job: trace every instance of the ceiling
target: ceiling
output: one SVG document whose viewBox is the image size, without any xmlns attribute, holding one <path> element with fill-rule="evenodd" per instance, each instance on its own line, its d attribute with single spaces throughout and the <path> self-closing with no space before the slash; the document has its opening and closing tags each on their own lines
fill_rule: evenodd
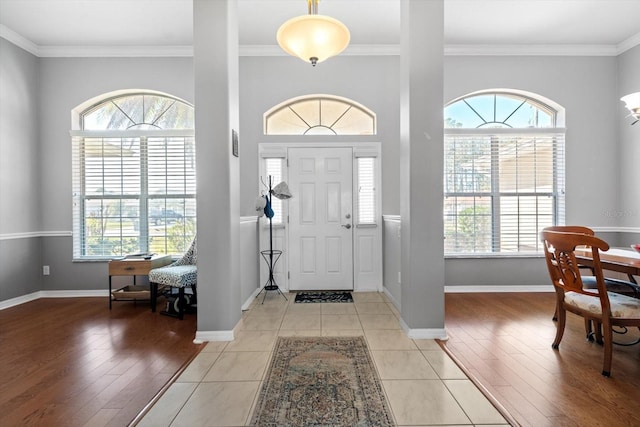
<svg viewBox="0 0 640 427">
<path fill-rule="evenodd" d="M 537 50 L 567 48 L 586 54 L 593 52 L 616 55 L 640 43 L 640 0 L 445 0 L 445 46 L 500 50 L 507 46 L 520 49 L 535 46 Z M 151 48 L 192 47 L 192 0 L 0 0 L 0 35 L 8 39 L 18 39 L 35 50 L 108 47 L 112 48 L 137 46 Z M 400 40 L 400 0 L 321 0 L 318 13 L 332 16 L 344 22 L 351 29 L 351 46 L 398 45 Z M 289 18 L 307 13 L 306 0 L 238 0 L 240 46 L 263 47 L 276 45 L 275 35 L 279 25 Z"/>
</svg>

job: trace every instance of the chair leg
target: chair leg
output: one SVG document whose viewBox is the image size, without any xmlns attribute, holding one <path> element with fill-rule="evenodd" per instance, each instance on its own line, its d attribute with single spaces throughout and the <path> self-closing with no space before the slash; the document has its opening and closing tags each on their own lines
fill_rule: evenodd
<svg viewBox="0 0 640 427">
<path fill-rule="evenodd" d="M 183 321 L 184 316 L 185 306 L 184 291 L 184 287 L 180 287 L 179 289 L 178 302 L 178 309 L 179 307 L 178 314 L 178 318 Z"/>
<path fill-rule="evenodd" d="M 592 329 L 592 324 L 591 319 L 586 318 L 584 319 L 585 327 L 586 339 L 589 341 L 593 341 L 594 339 L 594 337 Z"/>
<path fill-rule="evenodd" d="M 601 322 L 594 320 L 596 343 L 602 345 L 603 343 L 603 336 L 602 334 L 603 326 L 602 322 Z"/>
<path fill-rule="evenodd" d="M 559 345 L 562 339 L 565 327 L 566 321 L 566 310 L 559 304 L 557 310 L 558 316 L 558 320 L 556 325 L 557 327 L 556 336 L 552 346 L 553 349 L 559 349 Z"/>
<path fill-rule="evenodd" d="M 602 323 L 604 338 L 603 336 L 604 344 L 604 358 L 602 375 L 607 377 L 611 376 L 610 375 L 612 360 L 613 344 L 612 337 L 612 328 L 610 323 L 606 320 Z"/>
</svg>

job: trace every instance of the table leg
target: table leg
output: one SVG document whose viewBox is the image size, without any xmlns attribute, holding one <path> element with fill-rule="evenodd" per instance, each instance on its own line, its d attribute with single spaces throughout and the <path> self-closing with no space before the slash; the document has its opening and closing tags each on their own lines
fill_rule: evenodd
<svg viewBox="0 0 640 427">
<path fill-rule="evenodd" d="M 109 291 L 108 295 L 109 301 L 109 308 L 111 311 L 112 307 L 112 277 L 113 276 L 109 275 Z"/>
</svg>

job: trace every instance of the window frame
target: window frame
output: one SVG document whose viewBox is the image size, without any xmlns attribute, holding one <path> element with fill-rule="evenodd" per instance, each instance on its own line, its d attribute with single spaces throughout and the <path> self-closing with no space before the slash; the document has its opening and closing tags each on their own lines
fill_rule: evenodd
<svg viewBox="0 0 640 427">
<path fill-rule="evenodd" d="M 445 233 L 448 218 L 447 207 L 447 199 L 451 197 L 466 197 L 475 200 L 479 198 L 488 198 L 491 208 L 490 229 L 491 251 L 444 251 L 447 258 L 478 258 L 532 256 L 541 254 L 541 248 L 536 238 L 536 251 L 519 250 L 521 241 L 519 232 L 513 243 L 519 248 L 514 251 L 501 250 L 501 220 L 500 203 L 508 197 L 533 197 L 550 197 L 552 201 L 551 213 L 553 225 L 565 224 L 565 164 L 564 160 L 565 138 L 565 128 L 558 125 L 564 122 L 564 110 L 550 102 L 537 98 L 531 94 L 501 90 L 490 90 L 472 93 L 456 99 L 447 104 L 445 108 L 457 102 L 463 101 L 467 98 L 482 95 L 507 96 L 521 98 L 534 106 L 552 114 L 552 123 L 555 127 L 521 128 L 514 128 L 507 126 L 494 128 L 484 127 L 487 122 L 476 128 L 444 127 L 444 186 L 443 190 Z M 500 186 L 499 152 L 498 148 L 501 142 L 511 138 L 536 138 L 549 140 L 552 147 L 552 161 L 553 167 L 552 188 L 550 192 L 539 191 L 521 192 L 517 189 L 513 191 L 501 191 Z M 490 177 L 491 183 L 488 191 L 480 191 L 477 187 L 472 191 L 452 191 L 448 186 L 447 166 L 449 153 L 447 147 L 454 137 L 473 138 L 490 138 Z M 521 223 L 521 213 L 518 208 L 516 219 L 518 227 Z M 536 210 L 536 224 L 540 223 L 540 212 Z M 445 125 L 451 118 L 455 124 L 455 117 L 445 117 Z M 477 215 L 474 210 L 473 218 Z"/>
<path fill-rule="evenodd" d="M 72 111 L 75 130 L 69 131 L 72 138 L 73 234 L 73 261 L 97 261 L 118 258 L 124 255 L 125 240 L 128 236 L 138 240 L 136 252 L 148 252 L 159 249 L 150 248 L 152 236 L 149 229 L 151 220 L 153 200 L 163 200 L 180 199 L 186 203 L 182 212 L 175 215 L 182 215 L 182 235 L 182 242 L 178 243 L 178 252 L 170 254 L 178 256 L 183 245 L 185 250 L 195 234 L 197 220 L 196 211 L 195 162 L 195 132 L 193 128 L 160 129 L 156 127 L 100 130 L 83 130 L 84 116 L 117 98 L 130 96 L 149 95 L 166 98 L 173 103 L 179 102 L 192 109 L 192 105 L 178 98 L 156 92 L 119 92 L 92 100 Z M 127 139 L 137 140 L 139 147 L 136 160 L 140 175 L 134 177 L 140 182 L 133 181 L 133 187 L 138 186 L 137 191 L 129 194 L 123 191 L 113 194 L 93 194 L 85 187 L 87 178 L 84 142 L 91 139 L 95 140 L 99 147 L 103 147 L 107 140 L 123 141 Z M 121 240 L 116 245 L 124 253 L 94 255 L 87 253 L 87 219 L 86 202 L 91 200 L 136 200 L 138 217 L 134 218 L 124 215 L 121 210 L 113 219 L 122 225 L 127 219 L 138 223 L 137 228 L 131 236 L 121 233 L 115 237 L 114 241 Z M 153 157 L 161 161 L 164 156 L 168 158 L 192 159 L 191 172 L 185 169 L 182 175 L 184 192 L 179 193 L 166 190 L 160 194 L 150 194 L 150 175 L 149 166 Z M 175 158 L 169 153 L 156 157 L 150 153 L 153 147 L 164 146 L 175 142 L 182 154 Z M 170 217 L 164 212 L 165 227 L 164 234 L 157 235 L 164 241 L 164 248 L 167 248 L 169 234 L 166 227 Z M 106 217 L 101 209 L 100 220 L 104 222 Z M 127 181 L 122 176 L 124 170 L 120 169 L 120 180 Z M 103 165 L 102 171 L 95 169 L 105 177 L 105 170 Z M 181 221 L 174 219 L 174 223 Z M 192 215 L 188 214 L 191 209 Z"/>
</svg>

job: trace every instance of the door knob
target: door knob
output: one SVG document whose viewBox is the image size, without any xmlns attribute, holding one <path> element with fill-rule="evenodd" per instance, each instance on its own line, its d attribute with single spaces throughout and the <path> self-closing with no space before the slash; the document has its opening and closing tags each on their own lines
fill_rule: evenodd
<svg viewBox="0 0 640 427">
<path fill-rule="evenodd" d="M 350 229 L 351 228 L 351 224 L 345 224 L 347 225 L 343 225 L 341 226 L 347 229 Z"/>
</svg>

